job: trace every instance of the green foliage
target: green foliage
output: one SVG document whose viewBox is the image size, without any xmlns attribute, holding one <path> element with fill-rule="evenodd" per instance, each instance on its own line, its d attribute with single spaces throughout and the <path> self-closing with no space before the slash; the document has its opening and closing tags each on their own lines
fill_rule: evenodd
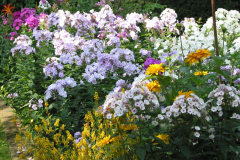
<svg viewBox="0 0 240 160">
<path fill-rule="evenodd" d="M 11 160 L 11 156 L 9 150 L 7 141 L 5 136 L 4 129 L 1 122 L 1 116 L 0 118 L 0 160 Z"/>
<path fill-rule="evenodd" d="M 176 12 L 178 16 L 178 20 L 180 21 L 184 19 L 186 17 L 190 18 L 192 17 L 196 19 L 197 20 L 201 17 L 203 23 L 205 23 L 207 19 L 208 18 L 212 16 L 211 3 L 211 1 L 209 0 L 203 0 L 199 1 L 193 0 L 178 0 L 180 1 L 172 0 L 167 0 L 169 1 L 163 0 L 159 0 L 159 3 L 166 6 L 168 8 L 174 9 Z M 219 0 L 215 2 L 216 11 L 219 8 L 223 8 L 227 10 L 239 10 L 240 6 L 240 4 L 238 0 Z"/>
</svg>

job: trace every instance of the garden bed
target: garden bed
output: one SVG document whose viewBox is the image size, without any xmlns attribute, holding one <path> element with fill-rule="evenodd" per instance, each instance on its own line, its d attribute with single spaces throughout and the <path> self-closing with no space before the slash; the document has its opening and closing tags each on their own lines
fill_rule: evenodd
<svg viewBox="0 0 240 160">
<path fill-rule="evenodd" d="M 48 2 L 41 0 L 38 8 L 22 8 L 21 11 L 11 12 L 14 8 L 10 5 L 4 6 L 5 14 L 2 18 L 1 60 L 1 94 L 6 104 L 12 108 L 19 118 L 22 126 L 25 130 L 16 134 L 14 143 L 18 144 L 19 157 L 25 160 L 27 154 L 35 159 L 68 159 L 72 160 L 99 159 L 138 159 L 142 160 L 147 159 L 230 159 L 234 160 L 239 158 L 240 147 L 238 143 L 240 122 L 240 67 L 239 63 L 240 57 L 240 12 L 235 10 L 228 11 L 220 8 L 203 24 L 193 18 L 186 18 L 180 22 L 177 19 L 177 13 L 172 9 L 166 7 L 158 17 L 153 14 L 130 12 L 121 16 L 114 14 L 119 10 L 113 5 L 117 2 L 98 2 L 100 8 L 86 12 L 77 12 L 71 7 L 76 1 L 59 1 L 51 6 Z M 11 113 L 5 112 L 3 124 L 11 121 L 5 117 Z M 19 129 L 14 119 L 14 126 L 8 125 L 9 129 Z M 31 144 L 30 149 L 26 144 Z"/>
</svg>

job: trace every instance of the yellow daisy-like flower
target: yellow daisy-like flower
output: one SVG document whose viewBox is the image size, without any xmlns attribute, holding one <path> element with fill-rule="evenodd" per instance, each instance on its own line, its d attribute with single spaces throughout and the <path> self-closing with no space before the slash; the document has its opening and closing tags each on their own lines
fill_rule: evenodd
<svg viewBox="0 0 240 160">
<path fill-rule="evenodd" d="M 149 65 L 149 67 L 147 69 L 145 74 L 148 75 L 155 75 L 153 74 L 158 75 L 159 73 L 163 73 L 167 68 L 168 67 L 163 67 L 163 63 L 159 64 L 153 64 Z"/>
<path fill-rule="evenodd" d="M 95 144 L 99 147 L 102 147 L 108 144 L 109 144 L 110 140 L 110 136 L 111 138 L 110 134 L 109 136 L 104 138 Z"/>
<path fill-rule="evenodd" d="M 185 61 L 183 62 L 188 63 L 191 65 L 194 63 L 194 64 L 198 63 L 199 60 L 202 60 L 203 62 L 203 58 L 207 58 L 212 55 L 211 54 L 209 51 L 210 50 L 204 49 L 200 49 L 195 52 L 197 53 L 192 52 L 189 54 L 188 55 Z"/>
<path fill-rule="evenodd" d="M 192 92 L 194 95 L 194 92 L 193 91 L 189 91 L 185 92 L 180 91 L 179 90 L 178 95 L 174 100 L 174 102 L 177 98 L 178 97 L 182 95 L 185 95 L 185 99 L 188 99 L 186 98 L 191 97 Z"/>
<path fill-rule="evenodd" d="M 194 75 L 199 76 L 208 75 L 209 74 L 208 71 L 197 71 L 199 72 L 194 72 Z"/>
<path fill-rule="evenodd" d="M 168 144 L 170 139 L 169 135 L 165 134 L 160 134 L 155 137 L 157 137 L 162 140 L 166 143 Z"/>
<path fill-rule="evenodd" d="M 161 87 L 158 81 L 156 80 L 154 81 L 153 81 L 147 84 L 146 87 L 151 91 L 156 92 L 160 92 L 161 88 Z"/>
</svg>

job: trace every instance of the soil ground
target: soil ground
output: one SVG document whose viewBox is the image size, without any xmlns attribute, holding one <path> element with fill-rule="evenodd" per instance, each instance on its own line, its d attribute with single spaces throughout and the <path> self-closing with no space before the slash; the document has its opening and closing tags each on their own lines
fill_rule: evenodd
<svg viewBox="0 0 240 160">
<path fill-rule="evenodd" d="M 9 148 L 11 154 L 12 160 L 18 160 L 18 153 L 17 155 L 18 148 L 16 143 L 15 142 L 15 136 L 17 132 L 18 134 L 19 127 L 17 127 L 13 121 L 13 117 L 15 116 L 14 110 L 12 109 L 8 106 L 4 105 L 3 101 L 0 98 L 0 115 L 2 124 L 4 128 L 5 134 L 6 137 L 8 142 Z M 23 130 L 22 128 L 21 130 Z"/>
</svg>

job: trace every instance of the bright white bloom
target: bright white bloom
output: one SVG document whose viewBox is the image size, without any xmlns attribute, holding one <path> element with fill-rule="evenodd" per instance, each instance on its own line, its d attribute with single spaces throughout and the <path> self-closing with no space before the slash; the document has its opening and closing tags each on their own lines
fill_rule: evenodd
<svg viewBox="0 0 240 160">
<path fill-rule="evenodd" d="M 38 8 L 43 8 L 41 9 L 45 10 L 49 8 L 51 8 L 51 7 L 50 3 L 46 0 L 40 0 Z M 43 1 L 43 2 L 42 3 L 42 1 Z M 44 2 L 45 2 L 45 3 L 44 4 Z"/>
<path fill-rule="evenodd" d="M 194 133 L 195 137 L 200 137 L 200 133 L 198 132 L 196 132 Z"/>
<path fill-rule="evenodd" d="M 152 125 L 157 126 L 158 124 L 158 122 L 156 121 L 152 121 Z"/>
<path fill-rule="evenodd" d="M 200 130 L 200 127 L 199 126 L 195 126 L 196 131 L 197 130 Z"/>
</svg>

